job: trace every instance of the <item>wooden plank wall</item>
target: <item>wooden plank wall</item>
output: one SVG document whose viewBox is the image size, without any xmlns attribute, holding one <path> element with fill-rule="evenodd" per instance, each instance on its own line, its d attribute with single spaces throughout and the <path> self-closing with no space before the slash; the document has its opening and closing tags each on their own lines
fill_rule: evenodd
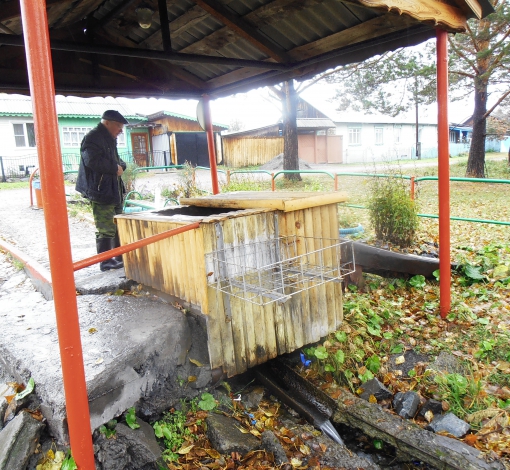
<svg viewBox="0 0 510 470">
<path fill-rule="evenodd" d="M 283 137 L 263 137 L 241 138 L 227 138 L 223 137 L 223 164 L 229 167 L 234 168 L 265 164 L 283 152 Z"/>
<path fill-rule="evenodd" d="M 182 233 L 138 249 L 125 254 L 126 258 L 125 269 L 127 278 L 136 280 L 138 282 L 178 297 L 200 308 L 205 312 L 207 308 L 205 260 L 203 254 L 204 239 L 202 230 L 198 229 Z M 173 223 L 162 221 L 141 220 L 126 218 L 118 218 L 117 222 L 122 245 L 139 240 L 164 231 L 180 227 L 183 223 Z"/>
<path fill-rule="evenodd" d="M 342 320 L 342 298 L 341 283 L 330 282 L 320 286 L 302 291 L 283 304 L 276 302 L 261 306 L 222 293 L 211 287 L 207 290 L 209 310 L 208 315 L 209 354 L 212 368 L 221 367 L 230 377 L 284 353 L 288 353 L 319 340 L 340 327 Z M 225 246 L 232 245 L 240 245 L 265 238 L 279 232 L 279 236 L 296 235 L 309 238 L 312 243 L 314 238 L 323 238 L 338 239 L 338 220 L 336 203 L 323 206 L 285 213 L 278 210 L 278 225 L 274 228 L 274 212 L 233 219 L 224 222 L 222 226 Z M 213 244 L 216 239 L 211 231 L 207 236 L 204 231 L 205 251 L 214 250 Z M 314 243 L 306 247 L 299 242 L 296 255 L 304 255 L 306 251 L 316 249 Z M 330 265 L 335 262 L 332 258 L 327 250 L 323 262 Z M 317 259 L 310 260 L 317 264 Z"/>
</svg>

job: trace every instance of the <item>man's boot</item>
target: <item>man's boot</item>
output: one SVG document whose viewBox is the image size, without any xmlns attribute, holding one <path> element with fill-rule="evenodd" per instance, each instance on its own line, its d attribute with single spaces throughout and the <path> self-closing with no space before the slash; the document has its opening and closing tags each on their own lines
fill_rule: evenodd
<svg viewBox="0 0 510 470">
<path fill-rule="evenodd" d="M 114 239 L 114 248 L 120 247 L 121 246 L 119 237 L 118 232 L 117 232 Z M 120 255 L 113 258 L 116 259 L 114 260 L 121 262 L 123 262 L 123 258 L 122 255 Z"/>
<path fill-rule="evenodd" d="M 114 248 L 114 238 L 98 238 L 96 241 L 97 254 L 102 253 L 110 250 Z M 120 262 L 113 258 L 104 261 L 100 263 L 100 270 L 105 271 L 113 269 L 118 269 L 124 267 L 123 262 Z"/>
</svg>

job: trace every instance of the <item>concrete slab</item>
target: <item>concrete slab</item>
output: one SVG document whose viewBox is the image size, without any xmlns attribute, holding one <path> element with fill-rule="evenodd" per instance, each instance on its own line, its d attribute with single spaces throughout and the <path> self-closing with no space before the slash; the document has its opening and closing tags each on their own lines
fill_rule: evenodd
<svg viewBox="0 0 510 470">
<path fill-rule="evenodd" d="M 76 287 L 76 292 L 83 295 L 112 293 L 119 289 L 130 290 L 132 286 L 137 286 L 136 282 L 126 278 L 124 267 L 120 269 L 111 270 L 104 272 L 99 272 L 96 274 L 80 279 L 76 279 L 75 283 Z"/>
<path fill-rule="evenodd" d="M 155 296 L 130 296 L 86 295 L 77 297 L 82 337 L 82 346 L 89 399 L 92 430 L 120 414 L 130 407 L 152 395 L 167 382 L 177 380 L 176 369 L 185 363 L 187 353 L 191 346 L 191 334 L 188 318 L 180 311 Z M 41 301 L 21 311 L 18 306 L 10 303 L 0 311 L 2 326 L 0 330 L 0 373 L 14 377 L 17 381 L 26 383 L 31 376 L 36 384 L 35 392 L 41 402 L 41 410 L 46 419 L 51 434 L 60 443 L 68 443 L 61 366 L 53 302 Z M 160 400 L 161 407 L 168 406 L 166 400 Z"/>
</svg>

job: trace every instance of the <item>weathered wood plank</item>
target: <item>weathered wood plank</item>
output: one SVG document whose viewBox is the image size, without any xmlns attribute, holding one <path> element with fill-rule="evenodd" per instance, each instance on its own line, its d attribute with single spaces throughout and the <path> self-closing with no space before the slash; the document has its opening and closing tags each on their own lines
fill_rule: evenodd
<svg viewBox="0 0 510 470">
<path fill-rule="evenodd" d="M 338 192 L 324 192 L 320 193 L 314 192 L 238 192 L 234 193 L 223 193 L 213 196 L 190 198 L 181 198 L 181 204 L 205 207 L 240 209 L 264 208 L 287 211 L 291 211 L 313 207 L 333 203 L 345 202 L 348 198 L 344 193 Z"/>
<path fill-rule="evenodd" d="M 343 389 L 339 389 L 340 393 L 332 418 L 334 422 L 345 424 L 353 428 L 360 429 L 364 434 L 383 441 L 393 446 L 399 451 L 410 455 L 439 469 L 458 469 L 467 470 L 504 469 L 503 465 L 498 462 L 486 462 L 478 457 L 481 453 L 476 449 L 460 441 L 443 436 L 424 430 L 410 420 L 404 420 L 389 413 L 359 398 Z"/>
</svg>

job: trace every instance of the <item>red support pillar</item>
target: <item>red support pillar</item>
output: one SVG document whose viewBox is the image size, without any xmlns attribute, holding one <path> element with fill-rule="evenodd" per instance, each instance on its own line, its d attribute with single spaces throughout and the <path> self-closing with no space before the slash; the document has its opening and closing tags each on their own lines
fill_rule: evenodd
<svg viewBox="0 0 510 470">
<path fill-rule="evenodd" d="M 219 194 L 220 192 L 218 181 L 216 159 L 215 145 L 214 138 L 213 128 L 210 109 L 210 100 L 208 95 L 203 95 L 203 106 L 206 131 L 208 147 L 209 157 L 211 176 L 212 186 L 212 190 L 213 194 Z"/>
<path fill-rule="evenodd" d="M 34 114 L 35 128 L 46 229 L 60 352 L 70 440 L 73 456 L 79 469 L 95 469 L 90 422 L 89 408 L 84 369 L 69 231 L 57 118 L 46 5 L 44 0 L 20 0 L 28 74 Z"/>
<path fill-rule="evenodd" d="M 437 88 L 438 110 L 438 187 L 439 209 L 439 238 L 440 294 L 440 314 L 442 318 L 446 317 L 451 307 L 451 272 L 450 249 L 450 206 L 449 165 L 449 134 L 448 111 L 448 61 L 447 32 L 438 28 L 436 32 L 437 36 Z"/>
</svg>

